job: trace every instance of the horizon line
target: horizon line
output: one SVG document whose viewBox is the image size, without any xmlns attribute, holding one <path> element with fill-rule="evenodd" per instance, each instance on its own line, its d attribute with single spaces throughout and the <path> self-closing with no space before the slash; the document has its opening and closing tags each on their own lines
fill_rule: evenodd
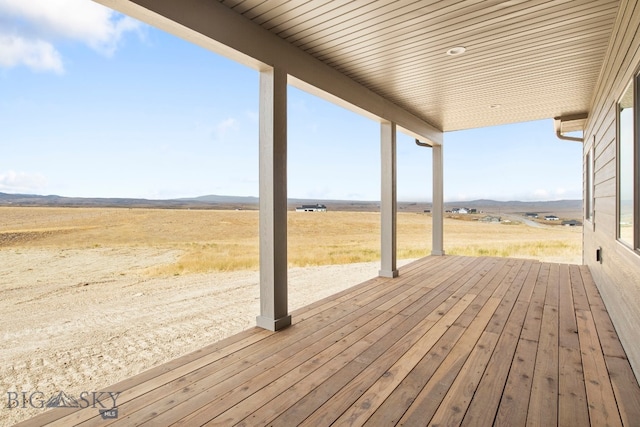
<svg viewBox="0 0 640 427">
<path fill-rule="evenodd" d="M 0 190 L 0 194 L 12 196 L 39 197 L 54 197 L 68 199 L 100 199 L 141 200 L 158 202 L 167 201 L 187 201 L 202 202 L 206 203 L 207 201 L 197 200 L 209 197 L 252 199 L 259 200 L 259 196 L 248 196 L 209 194 L 197 196 L 193 196 L 166 198 L 133 197 L 113 196 L 66 196 L 55 194 L 15 193 L 8 193 Z M 445 200 L 444 203 L 496 202 L 503 203 L 540 203 L 561 202 L 578 201 L 583 202 L 582 198 L 573 199 L 569 198 L 564 199 L 530 200 L 514 199 L 504 200 L 489 198 L 475 198 L 471 199 L 465 199 Z M 381 200 L 354 199 L 317 198 L 289 196 L 287 200 L 317 201 L 324 202 L 349 202 L 372 203 L 380 203 Z M 424 199 L 403 199 L 396 202 L 399 203 L 433 203 L 432 200 Z"/>
</svg>

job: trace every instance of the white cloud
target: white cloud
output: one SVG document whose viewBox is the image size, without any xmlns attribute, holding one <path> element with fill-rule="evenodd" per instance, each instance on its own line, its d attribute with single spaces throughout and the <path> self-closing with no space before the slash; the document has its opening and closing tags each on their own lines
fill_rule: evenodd
<svg viewBox="0 0 640 427">
<path fill-rule="evenodd" d="M 40 40 L 29 40 L 12 35 L 4 35 L 0 33 L 0 67 L 10 68 L 20 65 L 25 65 L 35 71 L 52 71 L 56 73 L 62 73 L 64 69 L 61 56 L 54 46 L 47 42 Z"/>
<path fill-rule="evenodd" d="M 0 191 L 7 191 L 13 193 L 36 193 L 44 189 L 47 183 L 46 179 L 42 174 L 36 173 L 28 173 L 22 172 L 8 171 L 4 173 L 0 173 Z"/>
<path fill-rule="evenodd" d="M 140 31 L 142 24 L 135 20 L 117 13 L 103 6 L 88 0 L 0 0 L 0 66 L 9 67 L 24 65 L 36 71 L 47 71 L 62 72 L 64 68 L 60 53 L 53 44 L 60 40 L 69 40 L 82 43 L 106 56 L 113 56 L 126 32 Z"/>
</svg>

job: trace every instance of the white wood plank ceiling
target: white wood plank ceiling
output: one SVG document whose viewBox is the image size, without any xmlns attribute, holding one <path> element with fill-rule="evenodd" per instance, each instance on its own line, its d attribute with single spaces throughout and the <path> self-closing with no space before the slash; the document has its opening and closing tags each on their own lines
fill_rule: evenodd
<svg viewBox="0 0 640 427">
<path fill-rule="evenodd" d="M 619 6 L 619 0 L 400 0 L 394 1 L 348 0 L 219 0 L 223 4 L 283 39 L 444 131 L 449 131 L 577 114 L 588 111 Z M 450 56 L 446 51 L 459 45 L 467 49 L 462 55 Z"/>
</svg>

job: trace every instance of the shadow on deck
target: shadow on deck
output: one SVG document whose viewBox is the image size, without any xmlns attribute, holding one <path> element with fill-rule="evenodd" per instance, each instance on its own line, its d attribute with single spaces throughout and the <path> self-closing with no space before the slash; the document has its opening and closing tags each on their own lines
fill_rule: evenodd
<svg viewBox="0 0 640 427">
<path fill-rule="evenodd" d="M 52 409 L 22 425 L 138 425 L 300 425 L 421 425 L 522 426 L 526 424 L 579 426 L 638 425 L 640 418 L 640 389 L 587 267 L 542 263 L 526 260 L 445 256 L 424 258 L 402 268 L 397 279 L 375 278 L 292 313 L 294 325 L 278 333 L 253 328 L 104 389 L 117 393 L 117 419 L 103 419 L 96 408 L 76 409 Z"/>
</svg>

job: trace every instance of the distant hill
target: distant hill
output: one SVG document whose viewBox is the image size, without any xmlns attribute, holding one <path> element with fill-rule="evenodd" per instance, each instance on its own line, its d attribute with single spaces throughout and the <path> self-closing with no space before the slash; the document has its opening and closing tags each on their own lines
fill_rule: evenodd
<svg viewBox="0 0 640 427">
<path fill-rule="evenodd" d="M 177 199 L 179 200 L 192 201 L 210 203 L 222 203 L 226 204 L 230 203 L 251 204 L 259 204 L 259 198 L 251 196 L 240 196 L 208 195 L 193 198 L 189 198 Z"/>
<path fill-rule="evenodd" d="M 176 199 L 160 200 L 129 198 L 94 198 L 68 197 L 53 195 L 46 195 L 14 194 L 0 193 L 0 206 L 30 206 L 53 207 L 115 207 L 138 208 L 190 208 L 213 209 L 218 205 L 202 201 L 186 199 Z"/>
<path fill-rule="evenodd" d="M 205 195 L 200 197 L 158 200 L 152 199 L 124 198 L 86 198 L 49 195 L 14 194 L 0 193 L 0 206 L 47 206 L 70 207 L 102 207 L 147 208 L 198 209 L 241 209 L 254 210 L 259 208 L 259 198 L 250 196 L 235 196 Z M 450 202 L 445 203 L 445 209 L 460 208 L 473 208 L 487 212 L 521 213 L 528 212 L 545 213 L 549 212 L 558 214 L 567 212 L 576 213 L 582 212 L 582 200 L 568 200 L 536 202 L 481 200 Z M 380 201 L 327 200 L 323 199 L 289 199 L 288 203 L 290 210 L 300 205 L 321 203 L 326 205 L 329 210 L 352 211 L 379 211 Z M 431 202 L 408 202 L 404 201 L 398 203 L 398 212 L 422 212 L 432 208 Z"/>
</svg>

